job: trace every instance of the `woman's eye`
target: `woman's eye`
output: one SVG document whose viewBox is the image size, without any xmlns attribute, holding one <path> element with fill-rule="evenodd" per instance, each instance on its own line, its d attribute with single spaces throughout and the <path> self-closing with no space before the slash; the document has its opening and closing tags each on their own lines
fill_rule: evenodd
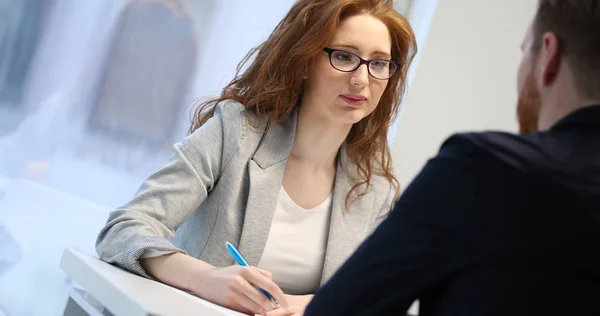
<svg viewBox="0 0 600 316">
<path fill-rule="evenodd" d="M 374 61 L 371 63 L 372 67 L 379 69 L 384 69 L 388 67 L 388 62 L 380 60 L 381 61 Z"/>
<path fill-rule="evenodd" d="M 347 62 L 352 60 L 352 55 L 347 53 L 337 53 L 335 57 L 340 61 L 342 61 Z"/>
</svg>

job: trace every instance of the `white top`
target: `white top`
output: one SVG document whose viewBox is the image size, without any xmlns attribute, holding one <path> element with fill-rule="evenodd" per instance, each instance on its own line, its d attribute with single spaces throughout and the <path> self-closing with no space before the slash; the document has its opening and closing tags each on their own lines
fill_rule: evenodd
<svg viewBox="0 0 600 316">
<path fill-rule="evenodd" d="M 274 282 L 287 294 L 296 295 L 313 293 L 319 288 L 324 264 L 326 246 L 329 232 L 330 217 L 332 205 L 332 195 L 315 208 L 307 210 L 297 205 L 289 196 L 282 185 L 279 195 L 267 241 L 261 258 L 257 267 L 272 273 Z"/>
</svg>

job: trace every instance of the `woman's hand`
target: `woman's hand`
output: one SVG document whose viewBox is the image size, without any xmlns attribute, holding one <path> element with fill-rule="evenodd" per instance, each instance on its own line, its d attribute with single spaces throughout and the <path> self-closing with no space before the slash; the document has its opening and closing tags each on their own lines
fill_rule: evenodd
<svg viewBox="0 0 600 316">
<path fill-rule="evenodd" d="M 309 304 L 313 297 L 313 295 L 286 295 L 289 306 L 287 307 L 282 307 L 275 309 L 265 315 L 274 316 L 302 316 L 307 305 Z"/>
<path fill-rule="evenodd" d="M 157 257 L 141 259 L 140 263 L 145 271 L 155 278 L 167 284 L 193 293 L 202 298 L 222 306 L 250 314 L 262 314 L 275 308 L 268 298 L 263 295 L 256 287 L 260 287 L 270 293 L 279 303 L 281 307 L 288 307 L 288 298 L 272 280 L 270 273 L 253 267 L 244 267 L 237 265 L 221 268 L 216 268 L 205 262 L 180 253 L 174 253 Z"/>
<path fill-rule="evenodd" d="M 225 307 L 249 314 L 263 314 L 276 308 L 266 296 L 256 288 L 259 287 L 270 293 L 279 303 L 281 307 L 285 308 L 289 306 L 288 302 L 288 298 L 276 284 L 271 279 L 271 273 L 252 267 L 244 267 L 236 265 L 223 268 L 215 268 L 203 271 L 190 285 L 191 290 L 197 295 L 205 299 Z"/>
</svg>

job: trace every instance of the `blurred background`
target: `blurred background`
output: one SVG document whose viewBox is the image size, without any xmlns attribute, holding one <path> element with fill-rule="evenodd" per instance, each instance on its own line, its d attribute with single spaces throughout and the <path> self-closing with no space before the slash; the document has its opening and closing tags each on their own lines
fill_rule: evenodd
<svg viewBox="0 0 600 316">
<path fill-rule="evenodd" d="M 164 164 L 170 155 L 169 147 L 185 136 L 189 125 L 190 112 L 197 100 L 219 95 L 222 87 L 232 79 L 237 65 L 250 49 L 264 40 L 292 5 L 293 0 L 0 0 L 0 316 L 61 315 L 71 282 L 58 267 L 63 249 L 70 246 L 95 255 L 95 238 L 111 210 L 130 199 L 145 177 Z M 535 5 L 535 1 L 509 0 L 397 0 L 396 9 L 408 18 L 416 33 L 420 51 L 410 73 L 410 87 L 401 118 L 389 131 L 395 168 L 404 187 L 449 134 L 458 130 L 493 128 L 514 131 L 514 74 L 520 56 L 519 44 Z"/>
</svg>

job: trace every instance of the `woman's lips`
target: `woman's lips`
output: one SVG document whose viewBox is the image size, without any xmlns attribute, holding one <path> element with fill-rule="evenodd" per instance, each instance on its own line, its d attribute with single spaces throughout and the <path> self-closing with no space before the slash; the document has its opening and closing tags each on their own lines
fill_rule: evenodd
<svg viewBox="0 0 600 316">
<path fill-rule="evenodd" d="M 340 98 L 350 105 L 356 107 L 357 107 L 365 103 L 367 99 L 365 97 L 357 95 L 340 95 Z"/>
</svg>

